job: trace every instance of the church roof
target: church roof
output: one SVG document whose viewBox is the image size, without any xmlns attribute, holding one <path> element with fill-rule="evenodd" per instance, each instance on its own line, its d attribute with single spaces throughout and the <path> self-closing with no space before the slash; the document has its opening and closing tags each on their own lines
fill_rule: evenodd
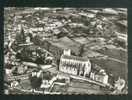
<svg viewBox="0 0 132 100">
<path fill-rule="evenodd" d="M 62 58 L 65 59 L 69 59 L 79 61 L 88 61 L 88 59 L 87 58 L 74 56 L 62 55 Z"/>
</svg>

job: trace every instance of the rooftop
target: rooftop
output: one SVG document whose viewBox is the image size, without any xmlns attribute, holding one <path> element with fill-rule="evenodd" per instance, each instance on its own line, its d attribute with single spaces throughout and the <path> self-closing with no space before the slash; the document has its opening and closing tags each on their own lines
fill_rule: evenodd
<svg viewBox="0 0 132 100">
<path fill-rule="evenodd" d="M 62 55 L 62 58 L 65 59 L 70 59 L 80 61 L 88 61 L 88 59 L 83 57 L 74 56 Z"/>
<path fill-rule="evenodd" d="M 43 72 L 43 79 L 47 80 L 51 80 L 53 77 L 54 76 L 49 73 L 51 72 Z"/>
</svg>

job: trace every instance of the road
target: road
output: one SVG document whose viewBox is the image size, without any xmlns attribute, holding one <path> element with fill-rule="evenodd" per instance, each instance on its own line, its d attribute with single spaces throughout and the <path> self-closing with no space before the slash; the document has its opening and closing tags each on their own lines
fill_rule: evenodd
<svg viewBox="0 0 132 100">
<path fill-rule="evenodd" d="M 97 92 L 102 93 L 107 93 L 112 91 L 109 91 L 109 89 L 104 90 L 99 87 L 101 86 L 95 85 L 94 84 L 84 81 L 82 81 L 74 79 L 72 80 L 71 81 L 71 82 L 69 86 L 69 92 L 71 88 L 72 89 L 74 90 L 72 91 L 80 90 L 77 92 L 81 91 L 79 92 L 83 91 L 81 92 L 85 91 L 86 92 L 87 90 L 88 93 L 92 91 L 97 91 L 95 93 Z M 93 93 L 94 93 L 95 92 L 93 92 Z"/>
<path fill-rule="evenodd" d="M 72 95 L 73 93 L 76 94 L 74 93 L 81 94 L 108 94 L 110 92 L 108 91 L 104 91 L 97 89 L 92 89 L 88 88 L 90 89 L 84 88 L 80 87 L 82 88 L 78 87 L 75 87 L 69 86 L 67 92 L 70 92 Z"/>
</svg>

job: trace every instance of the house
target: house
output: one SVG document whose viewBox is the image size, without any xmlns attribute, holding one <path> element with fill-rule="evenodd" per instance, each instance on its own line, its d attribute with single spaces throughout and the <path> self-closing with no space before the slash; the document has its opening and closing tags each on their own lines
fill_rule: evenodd
<svg viewBox="0 0 132 100">
<path fill-rule="evenodd" d="M 62 72 L 75 75 L 84 76 L 85 76 L 90 73 L 91 69 L 91 64 L 89 60 L 89 59 L 81 57 L 76 56 L 72 56 L 70 53 L 70 50 L 64 50 L 64 52 L 61 57 L 60 59 L 59 70 Z"/>
<path fill-rule="evenodd" d="M 91 79 L 104 84 L 108 84 L 108 74 L 107 76 L 106 72 L 103 71 L 105 70 L 101 70 L 98 72 L 92 72 L 90 73 L 90 77 Z"/>
<path fill-rule="evenodd" d="M 56 79 L 57 78 L 50 74 L 52 73 L 49 72 L 43 72 L 42 79 L 42 83 L 40 87 L 41 89 L 48 90 Z"/>
</svg>

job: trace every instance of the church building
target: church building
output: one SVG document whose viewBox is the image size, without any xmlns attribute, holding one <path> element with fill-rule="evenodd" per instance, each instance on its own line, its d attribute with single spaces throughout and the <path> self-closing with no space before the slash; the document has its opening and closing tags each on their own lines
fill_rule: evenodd
<svg viewBox="0 0 132 100">
<path fill-rule="evenodd" d="M 89 59 L 81 57 L 71 55 L 71 50 L 69 49 L 66 50 L 65 49 L 60 59 L 59 71 L 60 70 L 62 72 L 75 75 L 84 76 L 89 75 L 91 70 L 91 64 L 89 60 Z"/>
</svg>

